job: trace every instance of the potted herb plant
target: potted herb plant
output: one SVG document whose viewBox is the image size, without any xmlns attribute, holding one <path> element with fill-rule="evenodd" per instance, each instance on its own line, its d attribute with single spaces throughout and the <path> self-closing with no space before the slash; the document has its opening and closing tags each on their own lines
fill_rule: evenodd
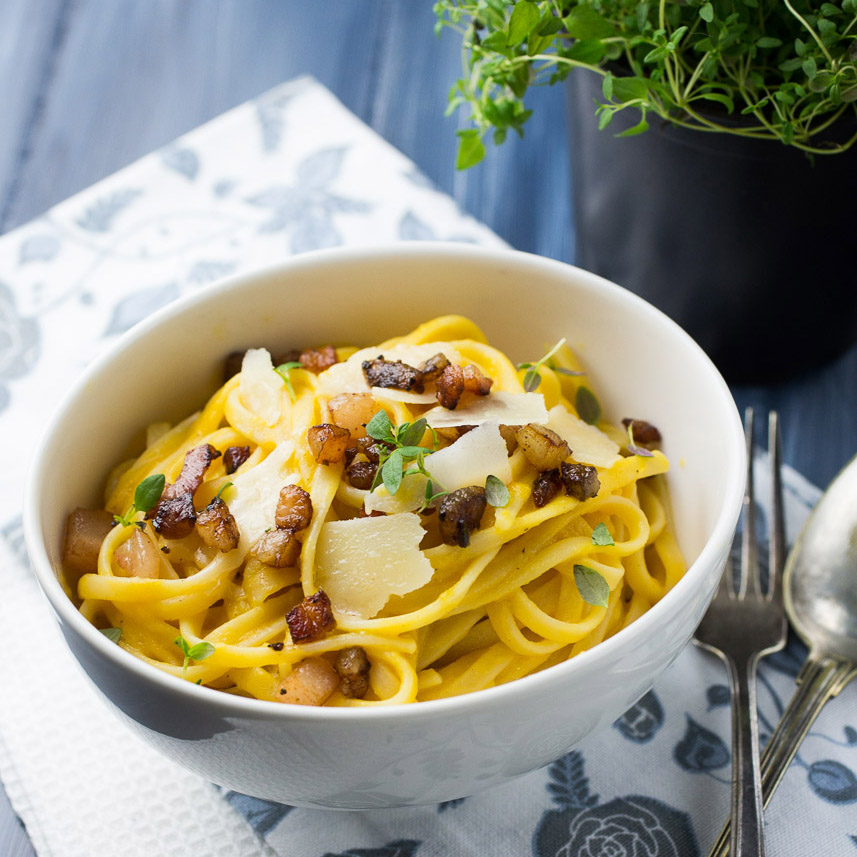
<svg viewBox="0 0 857 857">
<path fill-rule="evenodd" d="M 472 126 L 460 132 L 458 167 L 471 167 L 484 157 L 486 137 L 502 143 L 510 130 L 522 134 L 529 115 L 525 96 L 530 86 L 568 81 L 577 263 L 639 293 L 669 313 L 695 337 L 732 381 L 772 380 L 833 358 L 857 339 L 857 289 L 851 285 L 857 173 L 857 0 L 516 0 L 440 0 L 434 5 L 439 27 L 450 26 L 461 34 L 469 73 L 450 92 L 450 107 L 469 109 Z"/>
</svg>

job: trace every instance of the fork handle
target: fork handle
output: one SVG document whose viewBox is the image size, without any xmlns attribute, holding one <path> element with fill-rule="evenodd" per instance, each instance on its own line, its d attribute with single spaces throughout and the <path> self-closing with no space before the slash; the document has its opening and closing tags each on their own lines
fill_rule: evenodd
<svg viewBox="0 0 857 857">
<path fill-rule="evenodd" d="M 759 751 L 758 719 L 755 715 L 756 709 L 756 670 L 758 655 L 753 654 L 743 662 L 729 661 L 730 678 L 732 690 L 732 738 L 733 754 L 731 816 L 734 821 L 730 836 L 731 852 L 738 857 L 764 857 L 764 842 L 761 779 L 758 761 Z"/>
<path fill-rule="evenodd" d="M 811 652 L 797 678 L 798 686 L 771 737 L 761 758 L 761 781 L 763 806 L 767 807 L 772 796 L 797 752 L 800 745 L 827 701 L 838 694 L 848 681 L 857 675 L 857 665 L 853 661 L 829 654 Z M 727 820 L 708 857 L 726 857 L 731 853 L 737 857 L 741 857 L 742 851 L 730 851 L 731 840 L 731 821 Z M 735 809 L 733 803 L 733 818 L 739 818 L 734 813 Z"/>
</svg>

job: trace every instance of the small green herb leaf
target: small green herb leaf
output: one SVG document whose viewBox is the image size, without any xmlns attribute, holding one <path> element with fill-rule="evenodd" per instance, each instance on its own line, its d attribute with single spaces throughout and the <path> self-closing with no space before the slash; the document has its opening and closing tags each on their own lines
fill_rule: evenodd
<svg viewBox="0 0 857 857">
<path fill-rule="evenodd" d="M 507 42 L 508 47 L 514 47 L 520 44 L 525 40 L 538 24 L 540 19 L 539 8 L 537 4 L 531 0 L 519 0 L 515 4 L 509 20 L 509 32 Z"/>
<path fill-rule="evenodd" d="M 634 136 L 643 133 L 649 129 L 648 121 L 643 118 L 635 125 L 626 129 L 615 136 L 622 138 Z"/>
<path fill-rule="evenodd" d="M 575 408 L 580 418 L 591 425 L 596 425 L 601 416 L 601 407 L 599 401 L 591 390 L 584 386 L 579 386 L 576 392 L 575 399 Z"/>
<path fill-rule="evenodd" d="M 487 501 L 491 506 L 498 507 L 503 507 L 509 502 L 510 494 L 506 485 L 495 475 L 492 474 L 487 477 L 485 485 L 486 497 Z"/>
<path fill-rule="evenodd" d="M 459 144 L 456 162 L 456 169 L 463 170 L 475 165 L 485 158 L 485 148 L 476 129 L 465 129 L 457 132 L 459 139 Z"/>
<path fill-rule="evenodd" d="M 442 490 L 435 492 L 435 486 L 431 479 L 428 479 L 426 485 L 424 502 L 419 511 L 422 512 L 436 501 L 449 493 L 449 492 Z"/>
<path fill-rule="evenodd" d="M 398 428 L 396 440 L 403 447 L 414 447 L 418 445 L 426 430 L 427 424 L 427 420 L 422 417 L 412 423 L 405 423 Z"/>
<path fill-rule="evenodd" d="M 541 376 L 538 371 L 543 365 L 547 365 L 551 370 L 555 368 L 550 361 L 554 355 L 567 341 L 563 338 L 552 347 L 544 356 L 534 363 L 526 362 L 517 364 L 516 369 L 526 369 L 522 383 L 523 387 L 526 392 L 532 392 L 537 389 L 541 381 Z"/>
<path fill-rule="evenodd" d="M 573 569 L 576 586 L 583 600 L 594 606 L 607 607 L 610 593 L 609 585 L 603 576 L 597 571 L 587 566 L 575 564 Z"/>
<path fill-rule="evenodd" d="M 523 381 L 523 387 L 526 392 L 532 392 L 536 390 L 540 384 L 541 380 L 541 377 L 537 369 L 533 368 L 529 368 L 525 373 Z"/>
<path fill-rule="evenodd" d="M 613 538 L 605 523 L 601 522 L 595 526 L 592 535 L 592 543 L 597 546 L 613 546 L 615 543 Z"/>
<path fill-rule="evenodd" d="M 393 435 L 393 426 L 388 415 L 384 410 L 381 410 L 375 414 L 366 426 L 367 434 L 374 439 L 388 442 L 395 443 L 395 438 Z"/>
<path fill-rule="evenodd" d="M 114 515 L 114 521 L 123 526 L 129 526 L 134 523 L 133 518 L 137 512 L 149 512 L 158 502 L 163 492 L 165 484 L 165 476 L 161 474 L 153 474 L 141 481 L 136 488 L 133 502 L 125 515 Z"/>
<path fill-rule="evenodd" d="M 109 627 L 98 630 L 113 643 L 117 643 L 120 641 L 122 634 L 121 628 L 113 627 Z"/>
<path fill-rule="evenodd" d="M 613 25 L 600 14 L 590 5 L 575 5 L 564 19 L 568 35 L 576 39 L 584 40 L 608 38 L 614 34 Z"/>
<path fill-rule="evenodd" d="M 206 641 L 202 641 L 189 648 L 188 653 L 188 657 L 193 660 L 198 661 L 204 660 L 208 658 L 214 653 L 215 649 L 214 645 Z"/>
<path fill-rule="evenodd" d="M 228 481 L 222 485 L 218 491 L 216 495 L 216 499 L 220 499 L 224 492 L 233 485 L 233 482 Z"/>
<path fill-rule="evenodd" d="M 403 477 L 403 470 L 404 460 L 401 451 L 396 448 L 390 455 L 384 463 L 381 469 L 382 479 L 385 487 L 390 495 L 394 495 L 398 490 L 401 484 Z"/>
<path fill-rule="evenodd" d="M 185 677 L 190 660 L 200 661 L 208 658 L 214 653 L 215 647 L 210 643 L 206 641 L 202 641 L 192 646 L 190 646 L 186 639 L 180 635 L 174 639 L 174 644 L 179 647 L 184 656 L 182 668 L 182 678 Z"/>
<path fill-rule="evenodd" d="M 135 490 L 134 501 L 134 506 L 136 511 L 147 512 L 151 510 L 158 502 L 163 492 L 166 480 L 164 474 L 153 474 L 141 481 Z"/>
</svg>

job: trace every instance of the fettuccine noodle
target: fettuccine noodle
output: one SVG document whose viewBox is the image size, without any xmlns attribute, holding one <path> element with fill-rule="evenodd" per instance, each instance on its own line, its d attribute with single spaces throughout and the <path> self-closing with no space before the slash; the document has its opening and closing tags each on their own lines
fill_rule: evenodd
<svg viewBox="0 0 857 857">
<path fill-rule="evenodd" d="M 584 428 L 612 454 L 596 465 L 577 459 L 573 440 L 568 461 L 596 468 L 598 491 L 581 499 L 562 490 L 539 506 L 533 495 L 539 472 L 520 443 L 506 450 L 505 502 L 487 507 L 478 526 L 453 544 L 443 541 L 437 508 L 443 497 L 434 497 L 425 509 L 396 510 L 395 503 L 419 483 L 421 504 L 445 487 L 439 479 L 425 492 L 425 474 L 405 473 L 398 491 L 354 486 L 346 470 L 348 459 L 321 464 L 306 440 L 312 427 L 334 423 L 329 406 L 339 379 L 352 396 L 356 381 L 344 371 L 355 348 L 337 348 L 337 367 L 320 373 L 297 367 L 287 372 L 291 390 L 273 370 L 254 388 L 246 357 L 242 372 L 228 380 L 198 413 L 174 426 L 153 426 L 143 455 L 116 468 L 107 489 L 105 509 L 122 517 L 134 506 L 136 488 L 148 477 L 162 473 L 168 486 L 179 480 L 186 454 L 197 447 L 244 448 L 249 456 L 230 474 L 223 456 L 213 459 L 192 497 L 198 511 L 218 496 L 234 514 L 241 540 L 226 551 L 211 546 L 195 530 L 180 538 L 167 538 L 140 512 L 109 530 L 99 550 L 97 568 L 81 576 L 75 587 L 81 611 L 96 627 L 117 629 L 118 644 L 144 661 L 178 677 L 232 694 L 289 702 L 282 692 L 291 673 L 306 660 L 336 662 L 343 651 L 358 648 L 369 658 L 368 689 L 354 696 L 337 687 L 324 703 L 330 706 L 370 706 L 430 700 L 492 687 L 563 662 L 621 630 L 659 601 L 686 571 L 673 529 L 665 481 L 668 461 L 659 450 L 641 450 L 625 430 L 602 423 Z M 552 416 L 560 406 L 578 426 L 579 387 L 588 387 L 575 355 L 564 345 L 536 369 L 540 379 L 536 392 L 524 393 L 525 372 L 489 344 L 473 322 L 453 316 L 438 318 L 373 350 L 380 356 L 437 343 L 437 349 L 494 381 L 488 395 L 465 394 L 461 406 L 469 411 L 503 392 L 541 403 Z M 300 557 L 283 568 L 254 556 L 254 542 L 276 530 L 272 513 L 283 485 L 298 485 L 311 498 L 312 520 L 297 533 Z M 379 576 L 376 583 L 342 581 L 342 562 L 367 565 L 347 551 L 369 551 L 379 521 L 420 524 L 415 545 L 376 548 L 376 566 L 385 566 L 388 548 L 409 569 L 423 569 L 411 585 Z M 296 642 L 288 615 L 321 589 L 329 594 L 335 626 Z M 373 387 L 374 411 L 384 411 L 394 428 L 442 410 L 435 401 L 416 401 Z M 470 436 L 443 425 L 419 439 L 425 456 L 405 459 L 405 470 L 432 466 L 432 456 Z M 148 540 L 157 547 L 156 572 L 143 578 L 118 559 L 132 538 Z M 370 496 L 391 504 L 387 517 L 368 516 L 363 508 Z M 337 534 L 347 521 L 360 544 L 341 547 Z M 187 657 L 177 638 L 200 657 Z M 500 432 L 489 419 L 482 432 Z"/>
</svg>

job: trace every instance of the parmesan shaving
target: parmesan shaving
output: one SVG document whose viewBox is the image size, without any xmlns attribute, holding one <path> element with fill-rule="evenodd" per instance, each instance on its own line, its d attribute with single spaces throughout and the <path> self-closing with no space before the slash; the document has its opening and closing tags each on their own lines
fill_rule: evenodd
<svg viewBox="0 0 857 857">
<path fill-rule="evenodd" d="M 268 529 L 274 526 L 275 514 L 281 488 L 288 484 L 298 484 L 299 474 L 286 470 L 286 465 L 294 453 L 295 447 L 291 441 L 283 441 L 256 467 L 232 477 L 232 484 L 227 493 L 228 499 L 227 504 L 239 528 L 241 548 L 246 550 Z"/>
<path fill-rule="evenodd" d="M 476 398 L 467 404 L 451 410 L 441 407 L 435 408 L 424 414 L 429 426 L 437 428 L 452 427 L 464 425 L 479 425 L 491 422 L 504 425 L 524 425 L 528 423 L 545 424 L 548 418 L 543 395 L 536 393 L 518 393 L 498 391 L 487 396 Z"/>
<path fill-rule="evenodd" d="M 280 397 L 283 386 L 283 379 L 275 372 L 270 353 L 264 348 L 248 349 L 243 358 L 239 388 L 239 395 L 245 407 L 250 411 L 256 414 L 269 426 L 275 425 L 280 416 Z"/>
<path fill-rule="evenodd" d="M 434 570 L 429 561 L 418 547 L 425 533 L 416 514 L 395 514 L 382 517 L 370 517 L 328 522 L 321 529 L 316 552 L 316 581 L 329 597 L 334 611 L 367 619 L 375 616 L 393 595 L 404 595 L 423 586 L 431 580 Z"/>
<path fill-rule="evenodd" d="M 484 486 L 488 476 L 493 475 L 508 484 L 513 478 L 506 445 L 500 433 L 498 423 L 486 423 L 465 434 L 448 447 L 425 457 L 424 464 L 433 481 L 434 494 L 441 490 L 450 492 L 468 486 Z M 395 495 L 390 496 L 383 485 L 379 485 L 365 499 L 366 512 L 378 511 L 393 513 L 415 511 L 424 504 L 427 478 L 421 474 L 417 473 L 406 476 Z"/>
<path fill-rule="evenodd" d="M 595 426 L 587 423 L 569 412 L 560 405 L 556 405 L 549 413 L 547 427 L 553 430 L 569 444 L 574 460 L 580 463 L 605 468 L 612 467 L 619 459 L 619 446 L 603 432 Z"/>
</svg>

